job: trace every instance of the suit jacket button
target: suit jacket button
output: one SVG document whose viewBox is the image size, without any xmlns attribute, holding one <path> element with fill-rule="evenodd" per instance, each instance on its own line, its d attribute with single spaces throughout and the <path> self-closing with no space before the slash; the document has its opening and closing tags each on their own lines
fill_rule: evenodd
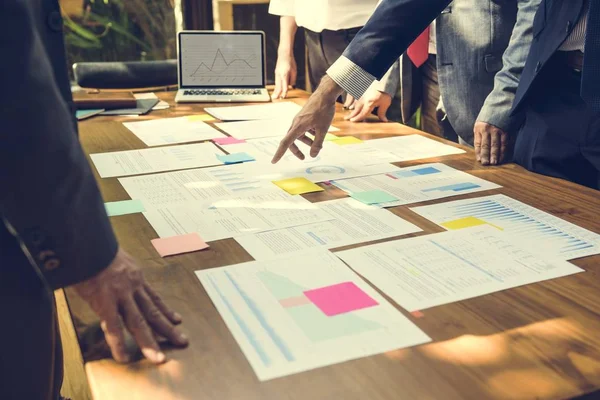
<svg viewBox="0 0 600 400">
<path fill-rule="evenodd" d="M 47 271 L 51 271 L 59 267 L 60 266 L 60 262 L 58 259 L 54 258 L 53 258 L 51 259 L 50 259 L 44 263 L 44 269 Z"/>
<path fill-rule="evenodd" d="M 537 64 L 536 63 L 535 71 L 536 73 L 540 71 L 542 67 L 542 64 L 539 60 Z"/>
<path fill-rule="evenodd" d="M 63 21 L 59 11 L 53 11 L 48 14 L 47 19 L 47 23 L 50 29 L 55 32 L 61 32 L 63 29 Z"/>
</svg>

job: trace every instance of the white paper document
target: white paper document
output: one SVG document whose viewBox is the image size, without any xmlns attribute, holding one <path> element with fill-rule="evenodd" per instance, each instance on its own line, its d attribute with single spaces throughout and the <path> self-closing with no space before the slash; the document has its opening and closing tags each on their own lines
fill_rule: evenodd
<svg viewBox="0 0 600 400">
<path fill-rule="evenodd" d="M 270 189 L 278 189 L 271 181 L 258 179 L 247 173 L 246 164 L 231 165 L 172 172 L 119 179 L 120 183 L 132 199 L 139 199 L 146 207 L 159 208 L 189 203 L 205 205 L 209 205 L 217 200 L 257 193 Z"/>
<path fill-rule="evenodd" d="M 202 121 L 199 121 L 189 117 L 185 116 L 184 117 L 157 119 L 135 122 L 127 122 L 122 124 L 127 128 L 142 141 L 148 146 L 157 146 L 209 140 L 226 136 L 214 128 Z"/>
<path fill-rule="evenodd" d="M 405 135 L 378 139 L 368 140 L 358 144 L 344 146 L 348 152 L 352 153 L 356 156 L 364 157 L 364 159 L 369 160 L 373 163 L 388 162 L 400 162 L 466 153 L 462 149 L 439 142 L 420 135 Z"/>
<path fill-rule="evenodd" d="M 501 186 L 440 163 L 433 163 L 404 168 L 384 174 L 373 175 L 356 178 L 332 181 L 334 185 L 348 193 L 358 193 L 367 191 L 378 190 L 383 191 L 398 200 L 377 204 L 382 207 L 390 207 L 437 199 L 500 188 Z"/>
<path fill-rule="evenodd" d="M 215 107 L 205 108 L 205 112 L 222 121 L 234 121 L 257 120 L 266 120 L 286 118 L 291 121 L 302 108 L 300 105 L 292 102 L 276 102 L 254 105 L 232 106 Z"/>
<path fill-rule="evenodd" d="M 430 338 L 332 254 L 325 251 L 303 252 L 299 257 L 257 262 L 251 262 L 225 267 L 196 271 L 197 276 L 259 379 L 263 381 L 376 354 L 429 342 Z"/>
<path fill-rule="evenodd" d="M 300 196 L 292 196 L 280 190 L 273 189 L 249 196 L 220 201 L 210 207 L 199 204 L 187 204 L 150 209 L 143 213 L 146 218 L 161 238 L 182 235 L 192 233 L 198 233 L 204 241 L 214 241 L 233 237 L 238 235 L 296 226 L 311 223 L 320 223 L 331 219 L 330 214 Z"/>
<path fill-rule="evenodd" d="M 223 155 L 223 151 L 211 143 L 193 144 L 158 148 L 91 154 L 90 156 L 101 178 L 146 174 L 158 172 L 218 165 L 224 164 L 216 156 Z"/>
<path fill-rule="evenodd" d="M 356 157 L 345 151 L 345 146 L 340 146 L 326 141 L 320 154 L 313 159 L 309 154 L 309 147 L 301 143 L 296 143 L 306 156 L 306 160 L 300 160 L 288 151 L 284 157 L 276 164 L 271 164 L 271 160 L 279 144 L 279 138 L 263 138 L 265 139 L 250 140 L 245 143 L 228 145 L 227 150 L 232 153 L 245 152 L 252 155 L 257 161 L 246 166 L 247 174 L 264 179 L 275 180 L 288 178 L 303 177 L 313 182 L 321 182 L 338 179 L 343 179 L 385 173 L 399 170 L 399 168 L 391 164 L 384 163 L 369 165 L 365 165 L 365 161 L 360 157 Z"/>
<path fill-rule="evenodd" d="M 156 99 L 159 97 L 155 95 L 157 94 L 151 93 L 137 93 L 133 95 L 137 100 L 150 99 Z M 168 109 L 170 108 L 169 104 L 165 101 L 161 100 L 152 108 L 153 112 L 155 110 L 161 110 Z"/>
<path fill-rule="evenodd" d="M 565 261 L 555 258 L 546 258 L 512 242 L 506 234 L 488 226 L 435 234 L 371 245 L 336 253 L 342 260 L 408 311 L 414 311 L 471 298 L 511 288 L 577 273 L 583 270 Z"/>
<path fill-rule="evenodd" d="M 348 198 L 317 203 L 321 209 L 327 212 L 331 217 L 329 221 L 297 226 L 292 228 L 273 230 L 251 235 L 236 236 L 235 240 L 256 260 L 264 260 L 282 256 L 296 254 L 314 248 L 324 248 L 328 249 L 420 232 L 420 228 L 408 222 L 387 210 L 372 206 L 365 205 L 355 200 Z"/>
<path fill-rule="evenodd" d="M 600 235 L 518 201 L 504 195 L 494 195 L 471 199 L 448 202 L 434 205 L 412 208 L 413 211 L 446 229 L 453 230 L 488 224 L 506 232 L 509 237 L 531 249 L 535 249 L 545 254 L 567 260 L 593 255 L 600 254 Z"/>
<path fill-rule="evenodd" d="M 292 123 L 292 119 L 289 118 L 278 119 L 241 121 L 218 123 L 215 124 L 218 128 L 235 138 L 244 140 L 271 137 L 283 138 L 287 133 Z M 340 130 L 330 125 L 328 132 L 333 132 Z"/>
</svg>

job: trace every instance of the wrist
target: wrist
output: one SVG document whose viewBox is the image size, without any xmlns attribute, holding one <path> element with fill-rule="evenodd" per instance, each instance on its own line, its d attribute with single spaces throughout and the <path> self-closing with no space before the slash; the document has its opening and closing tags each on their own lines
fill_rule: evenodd
<svg viewBox="0 0 600 400">
<path fill-rule="evenodd" d="M 294 58 L 293 57 L 293 47 L 290 45 L 285 45 L 281 44 L 278 48 L 278 53 L 277 51 L 278 57 Z"/>
<path fill-rule="evenodd" d="M 317 89 L 317 91 L 324 97 L 330 100 L 335 101 L 343 93 L 343 89 L 330 77 L 326 74 L 322 79 Z"/>
</svg>

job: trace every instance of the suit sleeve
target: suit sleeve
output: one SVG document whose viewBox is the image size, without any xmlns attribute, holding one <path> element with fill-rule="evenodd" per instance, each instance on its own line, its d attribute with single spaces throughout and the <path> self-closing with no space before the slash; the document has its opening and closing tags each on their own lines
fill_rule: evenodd
<svg viewBox="0 0 600 400">
<path fill-rule="evenodd" d="M 374 80 L 382 78 L 385 73 L 409 46 L 441 12 L 452 0 L 383 0 L 365 25 L 346 49 L 344 53 L 331 67 L 327 73 L 337 84 L 356 98 L 360 98 L 369 87 Z"/>
<path fill-rule="evenodd" d="M 522 119 L 519 114 L 511 115 L 511 111 L 521 74 L 524 68 L 533 37 L 533 20 L 541 0 L 519 0 L 517 16 L 509 44 L 503 55 L 503 67 L 494 77 L 494 89 L 488 96 L 478 116 L 477 120 L 496 126 L 506 132 L 513 132 L 518 129 Z"/>
<path fill-rule="evenodd" d="M 56 289 L 85 280 L 106 268 L 115 257 L 118 246 L 104 208 L 103 202 L 88 163 L 77 140 L 76 129 L 68 106 L 54 80 L 54 71 L 26 1 L 18 0 L 5 0 L 0 3 L 0 45 L 3 57 L 3 68 L 0 80 L 4 93 L 0 100 L 0 216 L 39 266 L 50 286 Z"/>
</svg>

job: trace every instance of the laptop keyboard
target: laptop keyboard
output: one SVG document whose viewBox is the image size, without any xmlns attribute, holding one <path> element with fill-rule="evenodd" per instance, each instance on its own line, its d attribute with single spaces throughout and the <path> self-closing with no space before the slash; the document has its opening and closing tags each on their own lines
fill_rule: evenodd
<svg viewBox="0 0 600 400">
<path fill-rule="evenodd" d="M 229 89 L 221 90 L 223 89 L 217 90 L 205 90 L 199 89 L 197 90 L 184 90 L 183 95 L 258 95 L 262 93 L 260 89 Z"/>
</svg>

